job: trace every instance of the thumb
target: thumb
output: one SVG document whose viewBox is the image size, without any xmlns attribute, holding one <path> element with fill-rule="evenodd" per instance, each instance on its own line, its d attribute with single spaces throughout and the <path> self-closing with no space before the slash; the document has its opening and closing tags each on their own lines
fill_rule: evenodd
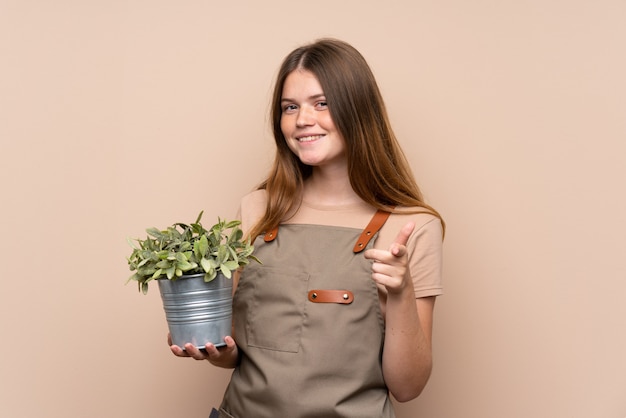
<svg viewBox="0 0 626 418">
<path fill-rule="evenodd" d="M 415 225 L 413 222 L 409 222 L 402 227 L 391 246 L 390 251 L 394 256 L 399 257 L 403 256 L 406 251 L 405 247 L 411 234 L 414 231 Z"/>
</svg>

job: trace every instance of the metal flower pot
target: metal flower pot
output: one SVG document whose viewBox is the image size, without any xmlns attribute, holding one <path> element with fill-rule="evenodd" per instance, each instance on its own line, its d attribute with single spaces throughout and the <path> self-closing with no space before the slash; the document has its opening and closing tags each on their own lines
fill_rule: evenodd
<svg viewBox="0 0 626 418">
<path fill-rule="evenodd" d="M 209 342 L 218 347 L 225 345 L 224 336 L 231 335 L 232 313 L 232 281 L 219 273 L 215 279 L 208 283 L 204 281 L 204 274 L 183 275 L 175 280 L 161 279 L 157 280 L 162 299 L 172 343 L 181 347 L 190 342 L 196 347 L 202 349 Z"/>
</svg>

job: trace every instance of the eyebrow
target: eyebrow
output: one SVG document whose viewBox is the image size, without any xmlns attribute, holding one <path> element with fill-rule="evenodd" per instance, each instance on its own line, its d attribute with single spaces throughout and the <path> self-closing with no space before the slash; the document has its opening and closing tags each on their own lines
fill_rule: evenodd
<svg viewBox="0 0 626 418">
<path fill-rule="evenodd" d="M 308 97 L 308 100 L 313 100 L 321 98 L 325 98 L 325 94 L 318 94 Z M 289 98 L 281 98 L 281 102 L 295 102 L 295 99 Z"/>
</svg>

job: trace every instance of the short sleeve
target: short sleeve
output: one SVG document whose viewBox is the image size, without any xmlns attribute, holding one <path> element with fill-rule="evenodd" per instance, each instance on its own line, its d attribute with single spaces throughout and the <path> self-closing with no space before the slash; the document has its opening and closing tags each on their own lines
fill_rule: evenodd
<svg viewBox="0 0 626 418">
<path fill-rule="evenodd" d="M 417 224 L 416 229 L 407 242 L 407 248 L 409 256 L 409 272 L 413 281 L 415 296 L 417 298 L 432 296 L 437 296 L 443 294 L 442 277 L 442 255 L 443 233 L 441 221 L 433 216 L 430 220 L 422 224 Z"/>
</svg>

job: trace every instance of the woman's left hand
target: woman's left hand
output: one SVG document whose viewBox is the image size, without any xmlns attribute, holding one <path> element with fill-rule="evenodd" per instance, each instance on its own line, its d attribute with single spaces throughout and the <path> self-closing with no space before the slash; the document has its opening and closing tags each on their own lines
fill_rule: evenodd
<svg viewBox="0 0 626 418">
<path fill-rule="evenodd" d="M 374 261 L 372 265 L 372 277 L 375 282 L 385 287 L 389 293 L 400 293 L 407 287 L 412 286 L 411 281 L 407 273 L 408 258 L 406 244 L 415 227 L 414 222 L 408 222 L 400 231 L 388 250 L 372 249 L 367 250 L 364 254 L 365 258 Z"/>
<path fill-rule="evenodd" d="M 226 346 L 218 348 L 213 343 L 207 343 L 204 348 L 199 348 L 190 343 L 185 344 L 184 348 L 172 344 L 171 336 L 168 332 L 168 344 L 173 354 L 179 357 L 190 357 L 199 360 L 207 360 L 215 366 L 225 368 L 234 368 L 238 362 L 238 348 L 234 339 L 230 336 L 226 336 L 224 339 Z"/>
</svg>

